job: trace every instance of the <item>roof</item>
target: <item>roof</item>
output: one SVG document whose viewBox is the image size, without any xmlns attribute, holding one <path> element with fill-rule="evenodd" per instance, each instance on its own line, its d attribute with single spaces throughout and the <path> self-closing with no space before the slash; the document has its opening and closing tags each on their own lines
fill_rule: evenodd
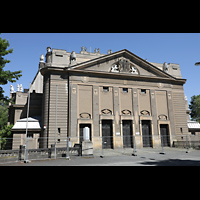
<svg viewBox="0 0 200 200">
<path fill-rule="evenodd" d="M 189 129 L 200 129 L 200 124 L 198 122 L 194 121 L 188 121 L 187 124 Z"/>
<path fill-rule="evenodd" d="M 117 78 L 120 76 L 133 77 L 139 79 L 147 79 L 162 80 L 169 81 L 170 83 L 174 82 L 178 82 L 182 84 L 185 84 L 186 80 L 187 79 L 177 78 L 169 74 L 143 59 L 126 49 L 125 49 L 109 54 L 105 55 L 92 59 L 79 63 L 77 63 L 71 66 L 63 67 L 58 67 L 54 66 L 51 62 L 51 65 L 47 64 L 42 68 L 40 70 L 42 75 L 44 75 L 47 71 L 51 70 L 52 71 L 68 72 L 75 73 L 82 73 L 104 75 L 110 75 Z M 147 72 L 147 74 L 143 75 L 143 74 L 119 73 L 111 73 L 109 72 L 111 71 L 106 68 L 106 63 L 111 61 L 115 61 L 118 59 L 128 59 L 128 61 L 135 65 L 135 63 L 139 69 L 139 66 L 142 70 Z M 104 63 L 105 63 L 105 68 L 99 69 L 101 68 L 99 68 L 94 67 Z M 109 63 L 107 67 L 109 68 L 111 67 Z M 152 74 L 152 76 L 146 75 L 150 73 Z"/>
<path fill-rule="evenodd" d="M 28 119 L 28 130 L 35 131 L 40 131 L 41 129 L 41 128 L 40 124 L 39 119 L 34 118 L 30 117 Z M 27 118 L 25 118 L 21 119 L 17 120 L 17 121 L 14 126 L 13 125 L 12 131 L 24 131 L 26 130 L 26 126 Z"/>
<path fill-rule="evenodd" d="M 165 77 L 174 79 L 175 77 L 165 72 L 149 62 L 148 62 L 140 57 L 138 56 L 126 49 L 122 49 L 122 50 L 115 52 L 90 60 L 80 63 L 77 64 L 71 67 L 71 69 L 81 69 L 86 66 L 88 65 L 92 65 L 90 64 L 95 63 L 101 60 L 103 60 L 114 57 L 116 58 L 116 56 L 125 56 L 125 55 L 129 56 L 129 58 L 131 57 L 138 60 L 139 61 L 148 66 L 152 68 L 150 69 L 160 74 Z"/>
</svg>

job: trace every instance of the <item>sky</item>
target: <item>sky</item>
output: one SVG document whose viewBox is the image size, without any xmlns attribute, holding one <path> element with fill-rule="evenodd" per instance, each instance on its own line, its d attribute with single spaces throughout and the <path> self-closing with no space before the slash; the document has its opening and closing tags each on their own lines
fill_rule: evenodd
<svg viewBox="0 0 200 200">
<path fill-rule="evenodd" d="M 5 92 L 4 95 L 9 96 L 10 92 L 10 84 L 14 86 L 15 92 L 17 89 L 17 84 L 22 84 L 24 88 L 29 88 L 29 84 L 33 79 L 37 72 L 41 54 L 46 54 L 46 49 L 49 45 L 51 48 L 64 49 L 68 52 L 74 51 L 79 54 L 82 46 L 87 47 L 87 50 L 94 52 L 94 48 L 99 48 L 101 53 L 106 54 L 108 49 L 112 49 L 112 53 L 124 49 L 126 49 L 132 52 L 138 56 L 150 62 L 163 63 L 165 62 L 170 63 L 176 63 L 180 65 L 182 77 L 188 80 L 184 86 L 184 91 L 189 103 L 192 95 L 200 95 L 200 66 L 194 66 L 195 62 L 200 62 L 200 33 L 2 33 L 0 37 L 8 40 L 10 44 L 9 48 L 13 48 L 13 53 L 4 57 L 12 61 L 3 69 L 13 71 L 22 70 L 22 77 L 15 83 L 9 83 L 3 87 Z"/>
</svg>

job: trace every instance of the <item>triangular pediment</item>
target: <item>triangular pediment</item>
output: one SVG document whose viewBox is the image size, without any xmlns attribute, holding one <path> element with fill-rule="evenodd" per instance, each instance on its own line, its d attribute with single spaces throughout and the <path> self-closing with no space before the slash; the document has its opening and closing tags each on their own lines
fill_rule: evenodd
<svg viewBox="0 0 200 200">
<path fill-rule="evenodd" d="M 161 70 L 155 66 L 139 57 L 131 52 L 125 49 L 120 51 L 116 52 L 91 60 L 76 65 L 71 67 L 71 69 L 78 70 L 91 71 L 95 71 L 108 74 L 108 73 L 113 74 L 128 75 L 132 76 L 149 77 L 156 77 L 174 79 L 176 78 L 172 76 Z"/>
</svg>

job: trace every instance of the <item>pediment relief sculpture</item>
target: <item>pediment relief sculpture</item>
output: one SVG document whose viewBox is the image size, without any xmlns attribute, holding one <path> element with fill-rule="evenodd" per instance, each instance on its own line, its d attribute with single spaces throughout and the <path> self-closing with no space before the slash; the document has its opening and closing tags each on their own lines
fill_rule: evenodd
<svg viewBox="0 0 200 200">
<path fill-rule="evenodd" d="M 139 72 L 138 69 L 132 64 L 127 60 L 125 59 L 120 59 L 120 60 L 112 65 L 111 68 L 110 72 L 120 73 L 118 72 L 126 73 L 137 74 L 138 76 Z"/>
</svg>

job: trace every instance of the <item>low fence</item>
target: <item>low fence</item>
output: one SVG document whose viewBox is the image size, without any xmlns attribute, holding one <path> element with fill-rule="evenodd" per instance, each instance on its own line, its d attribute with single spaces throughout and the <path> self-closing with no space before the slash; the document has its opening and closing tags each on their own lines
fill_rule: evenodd
<svg viewBox="0 0 200 200">
<path fill-rule="evenodd" d="M 173 142 L 173 146 L 179 148 L 192 148 L 198 150 L 200 150 L 200 135 L 181 135 L 183 136 L 178 135 L 177 138 L 177 140 Z"/>
<path fill-rule="evenodd" d="M 19 160 L 38 160 L 43 159 L 60 158 L 64 157 L 65 159 L 67 156 L 68 155 L 73 156 L 77 156 L 81 155 L 80 149 L 82 149 L 79 147 L 70 147 L 69 150 L 65 147 L 61 148 L 55 148 L 55 147 L 53 144 L 51 148 L 47 148 L 31 149 L 25 149 L 25 146 L 20 145 L 19 156 Z"/>
<path fill-rule="evenodd" d="M 85 138 L 74 137 L 44 138 L 23 138 L 15 139 L 15 141 L 11 138 L 0 139 L 0 163 L 19 161 L 38 160 L 49 159 L 64 158 L 69 159 L 74 156 L 98 156 L 102 157 L 107 156 L 111 156 L 136 155 L 139 149 L 145 148 L 148 150 L 145 152 L 150 152 L 155 151 L 160 153 L 164 153 L 165 148 L 184 148 L 187 152 L 191 148 L 199 150 L 200 148 L 200 135 L 142 135 L 127 135 L 125 136 L 111 136 L 95 137 L 91 138 L 91 142 L 82 140 Z M 42 142 L 48 142 L 48 148 L 40 148 Z M 16 149 L 12 149 L 14 145 Z"/>
<path fill-rule="evenodd" d="M 36 160 L 52 159 L 61 158 L 70 158 L 70 156 L 80 156 L 82 152 L 81 151 L 81 145 L 70 142 L 70 138 L 68 137 L 63 137 L 65 138 L 60 138 L 60 140 L 59 141 L 54 138 L 30 138 L 24 139 L 26 138 L 20 139 L 22 138 L 16 139 L 13 143 L 13 138 L 6 138 L 0 139 L 0 148 L 1 146 L 0 155 L 0 163 L 21 161 Z M 50 144 L 50 148 L 39 148 L 40 144 L 39 143 L 43 141 L 47 141 L 48 140 Z M 17 149 L 12 149 L 13 145 L 14 146 L 16 147 L 16 143 L 17 143 L 19 148 Z M 37 147 L 38 148 L 33 148 L 33 147 Z"/>
</svg>

